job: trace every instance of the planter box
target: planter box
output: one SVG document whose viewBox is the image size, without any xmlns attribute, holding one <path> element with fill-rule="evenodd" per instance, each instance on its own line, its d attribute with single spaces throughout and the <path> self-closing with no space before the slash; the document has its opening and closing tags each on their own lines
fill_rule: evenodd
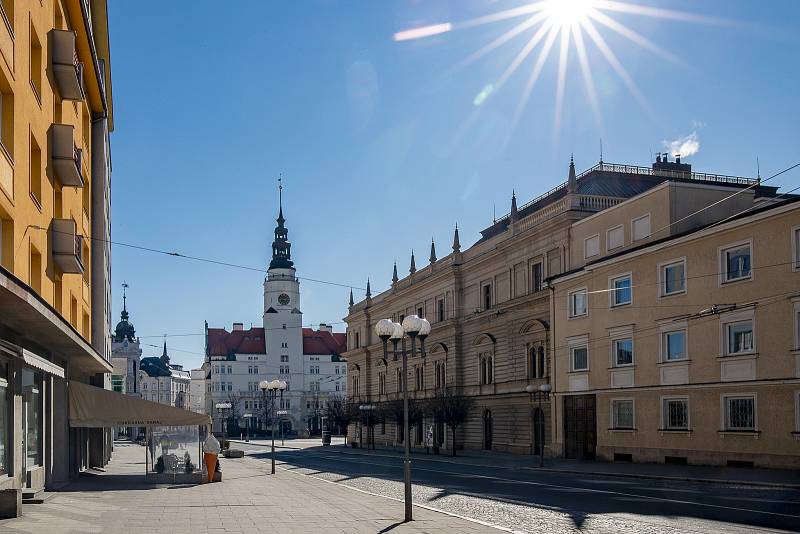
<svg viewBox="0 0 800 534">
<path fill-rule="evenodd" d="M 245 455 L 243 450 L 235 449 L 225 449 L 227 450 L 223 451 L 223 456 L 226 458 L 241 458 Z"/>
</svg>

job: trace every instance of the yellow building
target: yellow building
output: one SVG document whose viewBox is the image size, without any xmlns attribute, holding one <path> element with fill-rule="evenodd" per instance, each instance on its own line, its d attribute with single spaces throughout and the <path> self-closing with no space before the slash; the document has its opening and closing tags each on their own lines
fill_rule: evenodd
<svg viewBox="0 0 800 534">
<path fill-rule="evenodd" d="M 570 243 L 572 269 L 550 280 L 555 328 L 553 355 L 553 445 L 556 452 L 570 458 L 598 457 L 604 460 L 800 468 L 800 197 L 758 196 L 756 183 L 736 191 L 711 183 L 668 181 L 644 193 L 572 225 Z"/>
<path fill-rule="evenodd" d="M 110 370 L 110 211 L 110 162 L 108 137 L 113 125 L 106 0 L 0 0 L 0 277 L 0 413 L 6 406 L 11 416 L 0 419 L 0 472 L 15 476 L 0 477 L 0 488 L 24 488 L 27 496 L 46 486 L 64 480 L 90 465 L 102 465 L 110 455 L 106 432 L 67 428 L 67 383 L 70 379 L 105 387 Z"/>
</svg>

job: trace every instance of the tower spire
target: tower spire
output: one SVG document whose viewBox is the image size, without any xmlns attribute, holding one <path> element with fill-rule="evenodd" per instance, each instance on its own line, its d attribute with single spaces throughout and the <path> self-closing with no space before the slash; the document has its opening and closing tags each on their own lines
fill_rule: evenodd
<svg viewBox="0 0 800 534">
<path fill-rule="evenodd" d="M 455 227 L 452 248 L 454 252 L 460 252 L 460 244 L 458 228 L 457 224 L 456 222 Z"/>
<path fill-rule="evenodd" d="M 517 218 L 518 211 L 516 198 L 514 189 L 512 189 L 511 215 L 511 219 L 514 220 Z"/>
<path fill-rule="evenodd" d="M 415 261 L 415 257 L 413 249 L 412 250 L 411 255 L 411 259 L 409 272 L 413 275 L 416 271 Z"/>
<path fill-rule="evenodd" d="M 433 238 L 432 236 L 431 245 L 431 250 L 430 254 L 429 261 L 432 264 L 436 262 L 437 260 L 435 248 L 435 243 Z"/>
<path fill-rule="evenodd" d="M 354 304 L 354 300 L 352 287 L 350 288 L 349 301 L 349 307 L 352 307 Z"/>
<path fill-rule="evenodd" d="M 126 306 L 126 292 L 128 285 L 125 281 L 122 285 L 123 289 L 123 309 L 121 313 L 121 316 L 122 320 L 127 320 L 129 316 Z"/>
<path fill-rule="evenodd" d="M 370 281 L 368 277 L 367 281 L 366 292 L 366 296 L 367 298 L 371 298 L 371 292 Z"/>
<path fill-rule="evenodd" d="M 392 283 L 395 284 L 397 283 L 399 279 L 397 271 L 397 264 L 395 259 L 393 270 Z"/>
<path fill-rule="evenodd" d="M 278 268 L 293 269 L 293 264 L 290 253 L 291 245 L 288 239 L 288 231 L 284 225 L 285 219 L 282 210 L 282 173 L 279 178 L 279 214 L 276 220 L 277 224 L 274 234 L 275 238 L 272 244 L 272 259 L 268 269 Z"/>
<path fill-rule="evenodd" d="M 169 357 L 167 353 L 167 348 L 166 335 L 165 333 L 164 339 L 163 350 L 162 354 L 160 358 L 162 363 L 166 366 L 169 366 L 170 361 Z"/>
</svg>

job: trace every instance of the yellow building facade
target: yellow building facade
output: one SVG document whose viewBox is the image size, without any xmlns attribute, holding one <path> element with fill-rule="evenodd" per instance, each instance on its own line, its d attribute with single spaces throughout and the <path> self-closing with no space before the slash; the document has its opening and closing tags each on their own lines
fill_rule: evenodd
<svg viewBox="0 0 800 534">
<path fill-rule="evenodd" d="M 61 481 L 91 464 L 105 463 L 110 449 L 106 433 L 67 428 L 67 410 L 59 414 L 59 403 L 66 403 L 67 380 L 76 380 L 104 387 L 110 370 L 110 169 L 109 132 L 113 130 L 110 65 L 106 3 L 98 0 L 0 0 L 0 402 L 8 403 L 12 416 L 0 424 L 0 488 L 16 487 L 30 494 L 39 491 L 47 484 Z M 23 438 L 22 451 L 15 436 Z"/>
</svg>

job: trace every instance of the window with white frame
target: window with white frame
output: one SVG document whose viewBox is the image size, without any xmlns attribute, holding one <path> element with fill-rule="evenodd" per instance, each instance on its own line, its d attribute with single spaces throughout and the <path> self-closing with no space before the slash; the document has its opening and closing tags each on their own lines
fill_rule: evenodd
<svg viewBox="0 0 800 534">
<path fill-rule="evenodd" d="M 617 339 L 613 341 L 613 362 L 615 367 L 631 365 L 634 363 L 633 344 L 632 338 L 623 338 L 621 339 Z"/>
<path fill-rule="evenodd" d="M 748 242 L 720 249 L 720 254 L 722 283 L 733 282 L 750 278 L 752 265 L 751 246 Z"/>
<path fill-rule="evenodd" d="M 611 307 L 630 304 L 632 301 L 632 281 L 630 273 L 611 279 Z"/>
<path fill-rule="evenodd" d="M 494 381 L 494 373 L 493 356 L 491 352 L 488 352 L 479 354 L 480 378 L 480 384 L 492 384 Z"/>
<path fill-rule="evenodd" d="M 614 399 L 611 401 L 612 425 L 612 429 L 634 429 L 634 401 L 631 399 Z"/>
<path fill-rule="evenodd" d="M 667 430 L 689 430 L 689 402 L 687 397 L 669 397 L 663 399 L 662 410 L 663 423 L 663 428 Z"/>
<path fill-rule="evenodd" d="M 621 225 L 607 230 L 607 250 L 613 250 L 622 247 L 624 244 L 624 227 Z"/>
<path fill-rule="evenodd" d="M 583 288 L 578 290 L 570 292 L 568 295 L 569 315 L 571 317 L 577 317 L 586 315 L 588 311 L 587 300 L 587 288 Z"/>
<path fill-rule="evenodd" d="M 662 362 L 678 361 L 687 359 L 686 340 L 686 329 L 667 331 L 662 333 Z"/>
<path fill-rule="evenodd" d="M 648 238 L 651 234 L 650 215 L 648 214 L 632 220 L 631 227 L 632 225 L 632 240 L 636 241 Z"/>
<path fill-rule="evenodd" d="M 754 351 L 754 333 L 752 320 L 742 320 L 744 321 L 729 322 L 724 325 L 725 331 L 726 355 L 746 354 Z"/>
<path fill-rule="evenodd" d="M 570 347 L 570 359 L 571 371 L 583 371 L 588 370 L 588 347 L 585 343 L 581 345 L 575 345 Z"/>
<path fill-rule="evenodd" d="M 599 235 L 594 235 L 584 239 L 584 258 L 590 258 L 599 255 Z"/>
<path fill-rule="evenodd" d="M 739 431 L 756 430 L 756 400 L 754 395 L 737 395 L 733 396 L 724 396 L 724 430 Z"/>
<path fill-rule="evenodd" d="M 662 265 L 660 270 L 661 292 L 662 297 L 686 292 L 686 267 L 685 260 L 678 261 L 669 263 Z"/>
</svg>

